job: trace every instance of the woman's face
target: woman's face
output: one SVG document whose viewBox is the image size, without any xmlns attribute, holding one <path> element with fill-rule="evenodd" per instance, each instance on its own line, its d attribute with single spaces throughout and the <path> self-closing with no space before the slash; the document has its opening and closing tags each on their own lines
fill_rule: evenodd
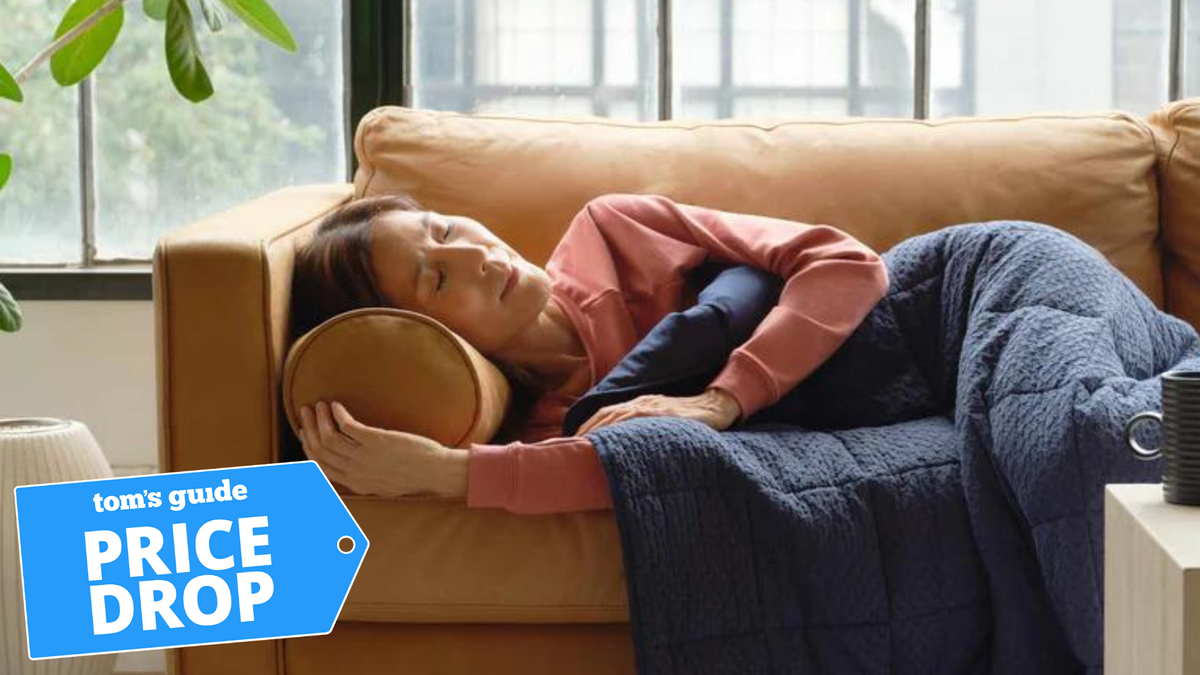
<svg viewBox="0 0 1200 675">
<path fill-rule="evenodd" d="M 371 262 L 380 291 L 391 306 L 419 312 L 440 321 L 486 355 L 492 356 L 514 336 L 536 320 L 545 307 L 550 295 L 550 278 L 543 269 L 522 259 L 519 254 L 479 222 L 464 216 L 446 215 L 431 211 L 392 210 L 381 214 L 373 221 L 371 236 Z M 516 273 L 509 289 L 510 271 Z"/>
</svg>

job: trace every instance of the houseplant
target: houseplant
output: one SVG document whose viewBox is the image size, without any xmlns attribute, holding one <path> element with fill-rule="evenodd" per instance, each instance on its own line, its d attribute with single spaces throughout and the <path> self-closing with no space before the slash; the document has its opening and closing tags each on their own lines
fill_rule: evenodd
<svg viewBox="0 0 1200 675">
<path fill-rule="evenodd" d="M 61 18 L 50 43 L 36 54 L 14 75 L 0 62 L 0 97 L 19 104 L 25 99 L 21 85 L 37 67 L 49 59 L 53 79 L 61 86 L 73 86 L 89 75 L 104 59 L 120 34 L 124 19 L 126 0 L 74 0 Z M 170 78 L 178 94 L 197 104 L 213 95 L 213 85 L 203 61 L 188 0 L 142 0 L 143 12 L 148 19 L 163 23 L 163 50 Z M 192 0 L 212 33 L 220 32 L 227 22 L 226 10 L 232 12 L 248 27 L 271 43 L 289 52 L 296 52 L 296 44 L 290 30 L 266 0 Z M 20 328 L 22 320 L 19 308 L 9 292 L 0 283 L 0 331 L 12 332 Z M 0 151 L 0 191 L 7 182 L 13 167 L 12 157 Z"/>
</svg>

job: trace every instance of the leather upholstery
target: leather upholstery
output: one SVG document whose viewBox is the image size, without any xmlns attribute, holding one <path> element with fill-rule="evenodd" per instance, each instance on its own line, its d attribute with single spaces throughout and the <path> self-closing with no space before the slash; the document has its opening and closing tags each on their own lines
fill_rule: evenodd
<svg viewBox="0 0 1200 675">
<path fill-rule="evenodd" d="M 300 428 L 300 408 L 321 401 L 339 401 L 357 419 L 367 425 L 418 434 L 449 447 L 466 448 L 471 443 L 486 443 L 494 437 L 503 422 L 510 394 L 510 384 L 497 367 L 470 344 L 435 319 L 407 310 L 369 307 L 344 313 L 329 319 L 295 341 L 285 359 L 282 393 L 286 413 L 293 433 Z"/>
<path fill-rule="evenodd" d="M 531 262 L 543 264 L 575 212 L 590 198 L 606 192 L 658 192 L 678 200 L 730 210 L 760 213 L 843 228 L 881 252 L 904 238 L 952 224 L 992 219 L 1029 219 L 1056 225 L 1092 244 L 1162 307 L 1164 265 L 1159 248 L 1161 182 L 1164 239 L 1171 253 L 1167 289 L 1173 312 L 1193 321 L 1200 315 L 1199 247 L 1187 225 L 1200 219 L 1200 200 L 1188 198 L 1200 185 L 1200 98 L 1171 105 L 1154 123 L 1117 111 L 915 121 L 866 119 L 677 121 L 656 123 L 485 115 L 383 108 L 364 116 L 354 140 L 361 167 L 353 184 L 290 187 L 166 234 L 155 251 L 155 297 L 159 366 L 160 459 L 164 472 L 274 462 L 293 440 L 280 400 L 293 249 L 310 235 L 319 217 L 354 195 L 406 190 L 435 210 L 473 216 L 512 244 Z M 379 672 L 500 673 L 633 673 L 622 557 L 610 512 L 522 516 L 430 498 L 387 500 L 351 496 L 344 499 L 373 544 L 333 633 L 319 637 L 179 649 L 170 662 L 173 672 L 260 675 Z"/>
<path fill-rule="evenodd" d="M 474 217 L 536 264 L 543 264 L 573 216 L 589 198 L 608 192 L 656 192 L 682 202 L 837 226 L 882 252 L 904 238 L 951 224 L 996 219 L 1025 219 L 1056 225 L 1093 244 L 1158 304 L 1162 299 L 1161 267 L 1156 244 L 1158 221 L 1154 137 L 1146 122 L 1124 112 L 1112 112 L 930 120 L 872 119 L 675 121 L 639 123 L 593 118 L 565 119 L 466 114 L 394 107 L 380 107 L 362 118 L 354 140 L 360 166 L 354 180 L 356 197 L 400 191 L 409 193 L 431 209 Z"/>
<path fill-rule="evenodd" d="M 621 625 L 576 625 L 469 624 L 391 625 L 340 622 L 328 638 L 302 638 L 285 642 L 285 662 L 287 675 L 354 675 L 472 673 L 479 675 L 527 675 L 531 673 L 570 673 L 574 675 L 610 675 L 634 672 L 634 655 L 627 630 Z"/>
<path fill-rule="evenodd" d="M 466 509 L 461 501 L 419 497 L 396 500 L 354 496 L 344 498 L 352 514 L 372 543 L 340 616 L 352 620 L 421 623 L 624 623 L 629 619 L 618 533 L 610 512 L 600 511 L 520 517 L 498 509 Z"/>
<path fill-rule="evenodd" d="M 1167 310 L 1195 325 L 1200 325 L 1200 228 L 1196 228 L 1200 220 L 1200 98 L 1191 98 L 1169 104 L 1151 114 L 1149 120 L 1155 132 L 1158 143 L 1162 236 L 1165 253 L 1163 265 L 1167 299 Z"/>
<path fill-rule="evenodd" d="M 159 239 L 153 258 L 159 416 L 159 458 L 162 471 L 183 471 L 274 462 L 280 457 L 282 409 L 279 403 L 279 377 L 286 348 L 293 257 L 296 244 L 310 236 L 316 218 L 352 197 L 348 185 L 321 185 L 285 188 L 261 198 L 175 230 Z"/>
</svg>

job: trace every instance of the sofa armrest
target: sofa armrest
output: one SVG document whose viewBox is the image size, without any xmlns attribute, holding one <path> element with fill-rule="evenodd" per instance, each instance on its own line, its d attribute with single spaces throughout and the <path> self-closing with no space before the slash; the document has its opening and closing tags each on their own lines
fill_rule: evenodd
<svg viewBox="0 0 1200 675">
<path fill-rule="evenodd" d="M 309 238 L 321 216 L 353 197 L 352 184 L 324 184 L 283 188 L 250 202 L 171 231 L 158 241 L 153 260 L 155 323 L 157 361 L 160 471 L 182 471 L 276 462 L 280 457 L 282 415 L 279 399 L 279 379 L 287 345 L 293 255 L 296 246 Z"/>
</svg>

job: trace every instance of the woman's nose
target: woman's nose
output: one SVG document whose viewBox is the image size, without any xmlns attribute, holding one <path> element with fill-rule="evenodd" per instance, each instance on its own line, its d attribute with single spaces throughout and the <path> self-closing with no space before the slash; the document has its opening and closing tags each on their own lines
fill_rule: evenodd
<svg viewBox="0 0 1200 675">
<path fill-rule="evenodd" d="M 489 247 L 481 244 L 463 243 L 453 243 L 443 247 L 443 253 L 448 261 L 465 267 L 467 271 L 485 272 L 494 257 L 499 265 L 502 257 L 489 255 Z"/>
</svg>

